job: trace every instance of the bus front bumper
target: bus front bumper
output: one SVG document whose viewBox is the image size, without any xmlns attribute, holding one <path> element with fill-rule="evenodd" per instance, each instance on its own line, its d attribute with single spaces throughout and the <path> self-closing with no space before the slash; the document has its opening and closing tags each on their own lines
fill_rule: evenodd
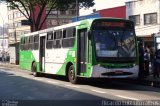
<svg viewBox="0 0 160 106">
<path fill-rule="evenodd" d="M 92 70 L 91 77 L 96 78 L 137 78 L 138 77 L 138 73 L 139 69 L 138 65 L 135 66 L 131 68 L 118 68 L 112 69 L 106 68 L 96 65 L 92 67 Z"/>
</svg>

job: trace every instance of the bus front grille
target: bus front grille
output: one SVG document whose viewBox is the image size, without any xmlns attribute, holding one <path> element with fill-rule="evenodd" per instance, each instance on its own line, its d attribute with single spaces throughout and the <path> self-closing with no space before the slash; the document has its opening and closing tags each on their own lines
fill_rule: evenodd
<svg viewBox="0 0 160 106">
<path fill-rule="evenodd" d="M 128 75 L 132 75 L 134 73 L 128 72 L 119 73 L 111 72 L 106 72 L 108 73 L 103 73 L 100 75 L 107 76 L 119 76 Z"/>
</svg>

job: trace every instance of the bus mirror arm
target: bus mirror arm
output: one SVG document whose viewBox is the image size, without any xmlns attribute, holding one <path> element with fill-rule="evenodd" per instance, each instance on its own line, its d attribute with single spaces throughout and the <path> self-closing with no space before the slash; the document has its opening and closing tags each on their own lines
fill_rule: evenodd
<svg viewBox="0 0 160 106">
<path fill-rule="evenodd" d="M 91 31 L 88 31 L 88 39 L 91 40 Z"/>
</svg>

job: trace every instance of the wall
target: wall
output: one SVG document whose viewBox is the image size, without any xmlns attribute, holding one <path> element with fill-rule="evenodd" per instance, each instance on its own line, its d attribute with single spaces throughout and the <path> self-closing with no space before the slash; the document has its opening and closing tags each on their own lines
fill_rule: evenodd
<svg viewBox="0 0 160 106">
<path fill-rule="evenodd" d="M 122 18 L 126 18 L 126 6 L 119 6 L 121 7 L 117 7 L 105 9 L 97 11 L 94 13 L 88 15 L 76 17 L 72 18 L 72 22 L 76 22 L 78 17 L 78 21 L 86 19 L 95 18 L 103 17 L 107 17 Z"/>
<path fill-rule="evenodd" d="M 129 16 L 134 15 L 140 15 L 140 25 L 138 25 L 134 28 L 136 28 L 136 35 L 142 37 L 151 37 L 151 34 L 159 32 L 160 28 L 158 24 L 160 20 L 158 19 L 160 19 L 159 16 L 160 9 L 159 0 L 140 0 L 136 1 L 126 2 L 126 18 L 129 19 Z M 149 25 L 144 25 L 144 14 L 151 13 L 155 13 L 153 12 L 157 12 L 158 17 L 157 18 L 157 24 Z"/>
<path fill-rule="evenodd" d="M 30 26 L 22 26 L 21 24 L 21 20 L 26 20 L 26 19 L 23 15 L 22 13 L 21 13 L 17 10 L 16 9 L 12 10 L 9 8 L 8 9 L 8 30 L 9 44 L 13 44 L 20 41 L 20 35 L 27 33 L 31 32 L 30 31 Z M 16 39 L 15 37 L 16 34 Z M 14 27 L 13 25 L 14 23 Z"/>
<path fill-rule="evenodd" d="M 101 17 L 111 17 L 122 18 L 126 18 L 126 6 L 119 6 L 121 7 L 116 7 L 107 9 L 99 10 L 99 14 L 100 12 Z"/>
</svg>

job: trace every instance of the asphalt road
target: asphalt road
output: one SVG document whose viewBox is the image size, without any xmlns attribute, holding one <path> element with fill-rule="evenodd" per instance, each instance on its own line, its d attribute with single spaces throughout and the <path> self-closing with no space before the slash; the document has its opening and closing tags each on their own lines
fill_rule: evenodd
<svg viewBox="0 0 160 106">
<path fill-rule="evenodd" d="M 149 86 L 125 83 L 121 82 L 104 79 L 105 80 L 92 80 L 84 79 L 79 83 L 81 84 L 74 85 L 66 81 L 63 77 L 59 77 L 51 75 L 45 75 L 42 77 L 33 77 L 28 71 L 24 70 L 16 69 L 17 68 L 10 69 L 0 68 L 0 100 L 83 100 L 94 101 L 98 100 L 100 105 L 101 104 L 102 104 L 101 100 L 133 100 L 137 101 L 148 100 L 160 100 L 160 89 Z M 160 105 L 160 101 L 159 104 L 157 105 Z"/>
</svg>

